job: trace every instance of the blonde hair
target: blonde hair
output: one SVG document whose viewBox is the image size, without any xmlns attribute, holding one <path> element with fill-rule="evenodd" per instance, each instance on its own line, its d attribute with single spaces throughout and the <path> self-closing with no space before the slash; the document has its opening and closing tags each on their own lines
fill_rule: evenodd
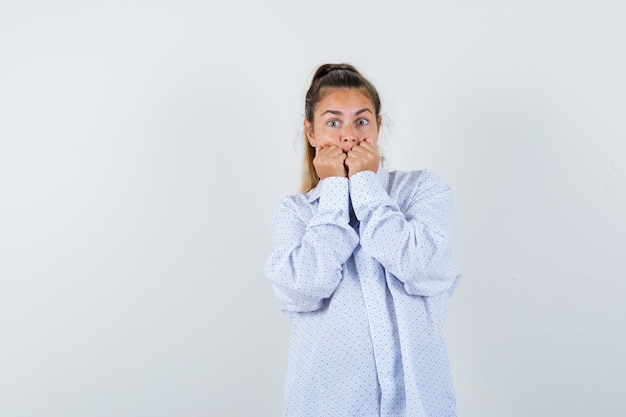
<svg viewBox="0 0 626 417">
<path fill-rule="evenodd" d="M 349 64 L 325 64 L 318 67 L 312 78 L 311 84 L 306 94 L 305 103 L 305 120 L 313 124 L 314 118 L 314 111 L 328 89 L 341 88 L 354 88 L 363 91 L 372 101 L 375 111 L 377 121 L 379 117 L 381 109 L 381 102 L 377 90 L 356 68 Z M 301 192 L 305 193 L 316 187 L 319 181 L 313 162 L 315 155 L 315 148 L 311 146 L 308 139 L 306 130 L 303 137 L 303 143 L 304 147 L 303 158 L 301 186 Z"/>
</svg>

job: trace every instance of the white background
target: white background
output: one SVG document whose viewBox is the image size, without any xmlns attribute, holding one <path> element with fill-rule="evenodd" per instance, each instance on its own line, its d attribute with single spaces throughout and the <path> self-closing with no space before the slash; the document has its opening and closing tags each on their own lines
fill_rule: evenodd
<svg viewBox="0 0 626 417">
<path fill-rule="evenodd" d="M 626 314 L 624 252 L 626 232 L 626 7 L 620 0 L 404 1 L 231 1 L 56 1 L 0 0 L 0 417 L 280 416 L 290 325 L 279 310 L 262 268 L 270 247 L 268 221 L 281 196 L 298 191 L 303 96 L 315 67 L 326 62 L 351 62 L 380 89 L 386 126 L 381 139 L 390 169 L 433 169 L 452 186 L 456 202 L 456 258 L 464 276 L 454 297 L 446 331 L 461 417 L 622 416 L 626 414 Z"/>
</svg>

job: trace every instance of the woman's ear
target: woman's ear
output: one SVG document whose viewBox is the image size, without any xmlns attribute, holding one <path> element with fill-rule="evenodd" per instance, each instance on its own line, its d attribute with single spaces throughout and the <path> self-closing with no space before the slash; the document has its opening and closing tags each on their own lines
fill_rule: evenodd
<svg viewBox="0 0 626 417">
<path fill-rule="evenodd" d="M 380 129 L 382 124 L 382 117 L 380 114 L 377 118 L 377 123 L 378 133 L 380 133 Z"/>
<path fill-rule="evenodd" d="M 309 142 L 312 147 L 316 147 L 316 142 L 314 138 L 313 129 L 313 127 L 310 121 L 306 120 L 304 122 L 304 130 L 306 134 L 307 138 Z"/>
</svg>

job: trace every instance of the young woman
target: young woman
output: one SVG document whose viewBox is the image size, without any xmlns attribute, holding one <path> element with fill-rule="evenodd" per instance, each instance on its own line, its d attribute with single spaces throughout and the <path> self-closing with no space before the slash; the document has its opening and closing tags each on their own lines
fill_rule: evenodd
<svg viewBox="0 0 626 417">
<path fill-rule="evenodd" d="M 266 274 L 284 311 L 292 321 L 292 338 L 286 382 L 286 416 L 407 416 L 452 417 L 457 415 L 453 387 L 442 329 L 452 293 L 460 275 L 452 256 L 453 206 L 450 188 L 431 171 L 387 172 L 380 163 L 377 141 L 382 121 L 380 99 L 374 86 L 349 64 L 326 64 L 317 68 L 306 96 L 304 125 L 305 151 L 302 193 L 285 197 L 278 206 L 271 221 L 273 249 L 266 262 Z"/>
</svg>

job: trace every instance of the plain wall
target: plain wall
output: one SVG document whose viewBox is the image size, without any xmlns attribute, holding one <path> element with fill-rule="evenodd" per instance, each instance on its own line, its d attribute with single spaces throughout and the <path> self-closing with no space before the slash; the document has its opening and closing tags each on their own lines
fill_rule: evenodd
<svg viewBox="0 0 626 417">
<path fill-rule="evenodd" d="M 262 268 L 270 249 L 269 218 L 282 195 L 298 192 L 303 96 L 315 67 L 326 62 L 351 62 L 375 83 L 382 97 L 385 126 L 381 140 L 390 169 L 433 169 L 452 186 L 456 202 L 456 257 L 464 276 L 454 297 L 445 333 L 462 417 L 623 416 L 626 411 L 626 319 L 624 253 L 626 230 L 626 6 L 620 1 L 327 1 L 208 2 L 190 1 L 0 1 L 0 417 L 67 417 L 278 416 L 283 412 L 282 395 L 289 339 L 289 322 L 280 312 Z"/>
</svg>

